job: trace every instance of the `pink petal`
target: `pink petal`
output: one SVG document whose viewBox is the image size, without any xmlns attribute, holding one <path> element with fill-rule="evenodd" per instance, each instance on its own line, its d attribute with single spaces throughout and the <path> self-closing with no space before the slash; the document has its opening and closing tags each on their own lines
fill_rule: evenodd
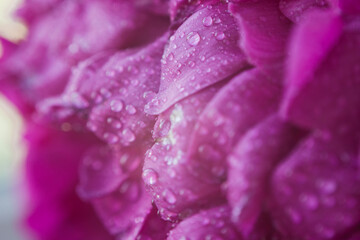
<svg viewBox="0 0 360 240">
<path fill-rule="evenodd" d="M 360 113 L 360 97 L 359 93 L 360 79 L 360 68 L 357 66 L 360 61 L 360 50 L 360 32 L 351 26 L 351 22 L 344 26 L 344 30 L 341 36 L 341 22 L 340 17 L 329 11 L 311 15 L 296 29 L 291 46 L 287 78 L 288 84 L 282 108 L 282 114 L 288 119 L 302 126 L 313 128 L 324 128 L 335 125 L 341 122 L 349 122 L 354 121 Z"/>
<path fill-rule="evenodd" d="M 250 62 L 264 70 L 271 70 L 276 69 L 282 66 L 284 58 L 286 54 L 286 42 L 288 38 L 291 25 L 290 21 L 283 16 L 278 7 L 280 5 L 278 0 L 273 1 L 263 0 L 246 0 L 233 3 L 228 7 L 238 21 L 241 39 L 240 40 L 240 46 L 248 57 Z"/>
<path fill-rule="evenodd" d="M 230 81 L 225 87 L 221 89 L 209 103 L 200 116 L 191 135 L 188 155 L 192 162 L 195 172 L 202 177 L 203 181 L 219 183 L 226 179 L 226 161 L 223 161 L 241 136 L 245 134 L 249 129 L 277 110 L 281 94 L 281 86 L 279 83 L 279 79 L 275 79 L 260 72 L 258 68 L 243 72 Z"/>
<path fill-rule="evenodd" d="M 218 240 L 222 239 L 233 240 L 238 240 L 242 239 L 232 224 L 230 220 L 230 209 L 226 206 L 221 206 L 202 211 L 199 213 L 184 220 L 179 224 L 171 231 L 169 235 L 168 240 L 190 239 L 214 239 Z"/>
<path fill-rule="evenodd" d="M 238 36 L 237 31 L 237 27 L 234 20 L 226 10 L 227 4 L 217 4 L 210 7 L 204 8 L 198 11 L 188 18 L 176 31 L 170 38 L 169 43 L 165 49 L 162 61 L 162 68 L 160 88 L 158 93 L 149 103 L 144 110 L 151 114 L 158 114 L 164 111 L 176 102 L 208 86 L 224 79 L 247 67 L 244 56 L 237 46 Z"/>
<path fill-rule="evenodd" d="M 114 235 L 118 235 L 120 239 L 135 239 L 142 227 L 145 219 L 152 210 L 151 198 L 144 188 L 142 183 L 134 178 L 129 178 L 120 185 L 119 188 L 110 194 L 100 198 L 94 199 L 92 201 L 96 211 L 109 231 Z"/>
<path fill-rule="evenodd" d="M 246 134 L 238 143 L 234 149 L 233 153 L 228 158 L 229 165 L 228 186 L 227 196 L 232 209 L 232 218 L 242 232 L 246 236 L 252 231 L 266 203 L 266 199 L 269 188 L 267 184 L 271 173 L 275 166 L 290 152 L 301 136 L 301 132 L 290 125 L 279 120 L 277 116 L 273 115 L 250 130 Z"/>
<path fill-rule="evenodd" d="M 74 77 L 69 85 L 60 102 L 55 105 L 56 108 L 61 108 L 61 106 L 75 110 L 80 110 L 80 117 L 83 111 L 90 111 L 87 121 L 87 127 L 92 131 L 100 138 L 110 144 L 115 144 L 119 143 L 127 146 L 134 143 L 135 141 L 150 137 L 150 130 L 153 126 L 155 120 L 155 116 L 149 116 L 143 112 L 144 106 L 151 94 L 158 89 L 160 77 L 160 59 L 167 36 L 164 36 L 150 45 L 139 50 L 129 50 L 117 53 L 110 57 L 108 60 L 98 71 L 94 72 L 93 66 L 100 66 L 103 61 L 103 57 L 95 58 L 75 72 Z"/>
<path fill-rule="evenodd" d="M 358 166 L 356 160 L 357 155 L 358 137 L 358 128 L 356 129 L 338 130 L 331 132 L 315 132 L 305 141 L 289 156 L 285 162 L 280 165 L 274 174 L 271 184 L 271 194 L 273 203 L 269 209 L 272 213 L 275 224 L 289 239 L 293 238 L 306 239 L 332 239 L 336 236 L 343 240 L 340 236 L 360 222 L 360 191 L 357 187 L 359 183 L 358 170 Z"/>
<path fill-rule="evenodd" d="M 348 14 L 360 14 L 360 6 L 359 1 L 355 0 L 339 0 L 339 3 L 341 10 Z"/>
<path fill-rule="evenodd" d="M 201 176 L 195 176 L 192 169 L 193 163 L 186 155 L 189 148 L 189 139 L 194 129 L 194 126 L 202 110 L 220 87 L 218 83 L 215 87 L 207 88 L 196 94 L 184 99 L 173 106 L 159 116 L 155 125 L 154 134 L 156 142 L 146 155 L 143 170 L 143 180 L 152 193 L 154 197 L 155 202 L 159 209 L 161 215 L 166 219 L 172 219 L 183 218 L 197 211 L 201 207 L 212 205 L 224 200 L 224 197 L 219 194 L 219 184 L 213 184 L 203 181 Z"/>
<path fill-rule="evenodd" d="M 314 9 L 318 9 L 327 8 L 329 7 L 329 2 L 331 3 L 331 0 L 330 1 L 325 0 L 321 1 L 313 0 L 280 0 L 279 7 L 282 13 L 288 18 L 294 22 L 299 22 L 303 15 L 305 13 Z"/>
<path fill-rule="evenodd" d="M 79 183 L 77 190 L 78 194 L 84 199 L 89 199 L 102 196 L 109 193 L 113 191 L 128 177 L 128 173 L 126 173 L 121 169 L 120 164 L 118 158 L 111 149 L 105 146 L 104 146 L 94 148 L 87 152 L 86 156 L 84 157 L 80 166 Z"/>
<path fill-rule="evenodd" d="M 158 213 L 158 209 L 154 206 L 153 206 L 152 210 L 145 220 L 142 228 L 136 239 L 139 240 L 166 239 L 168 233 L 171 229 L 174 224 L 171 222 L 165 221 L 160 217 Z"/>
</svg>

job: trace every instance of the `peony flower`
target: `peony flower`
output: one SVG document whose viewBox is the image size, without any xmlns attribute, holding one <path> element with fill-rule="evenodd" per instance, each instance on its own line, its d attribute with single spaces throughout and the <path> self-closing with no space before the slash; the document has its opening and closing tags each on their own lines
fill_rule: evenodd
<svg viewBox="0 0 360 240">
<path fill-rule="evenodd" d="M 360 5 L 354 0 L 247 0 L 217 1 L 213 0 L 127 1 L 114 0 L 40 1 L 27 1 L 19 14 L 29 23 L 29 39 L 16 46 L 7 43 L 1 66 L 2 91 L 22 109 L 30 132 L 28 139 L 30 150 L 26 162 L 32 207 L 28 225 L 37 232 L 40 239 L 167 239 L 171 240 L 234 239 L 359 240 L 360 219 L 359 162 L 360 70 Z"/>
</svg>

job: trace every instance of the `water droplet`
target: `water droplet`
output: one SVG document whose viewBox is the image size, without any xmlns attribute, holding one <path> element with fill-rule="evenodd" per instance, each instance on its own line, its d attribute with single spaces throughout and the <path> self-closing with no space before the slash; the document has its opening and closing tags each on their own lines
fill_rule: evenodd
<svg viewBox="0 0 360 240">
<path fill-rule="evenodd" d="M 174 60 L 174 54 L 172 53 L 171 52 L 168 56 L 168 60 L 170 61 Z"/>
<path fill-rule="evenodd" d="M 335 192 L 337 188 L 337 186 L 336 182 L 335 182 L 331 180 L 323 180 L 319 182 L 319 186 L 321 190 L 324 190 L 322 191 L 328 194 L 331 194 Z"/>
<path fill-rule="evenodd" d="M 136 113 L 137 112 L 136 108 L 132 105 L 127 105 L 126 107 L 126 111 L 130 114 L 132 115 Z"/>
<path fill-rule="evenodd" d="M 169 170 L 168 168 L 168 174 L 171 178 L 175 178 L 176 176 L 176 171 L 174 169 L 170 168 Z"/>
<path fill-rule="evenodd" d="M 107 123 L 111 125 L 112 127 L 116 129 L 120 129 L 122 126 L 121 122 L 119 120 L 112 118 L 109 117 L 107 120 Z"/>
<path fill-rule="evenodd" d="M 304 203 L 303 204 L 311 210 L 315 210 L 318 207 L 319 203 L 317 198 L 316 197 L 316 196 L 305 194 L 304 194 L 300 197 L 300 201 Z"/>
<path fill-rule="evenodd" d="M 139 80 L 137 79 L 133 79 L 131 82 L 131 83 L 133 86 L 137 86 L 139 84 Z"/>
<path fill-rule="evenodd" d="M 150 169 L 145 169 L 143 173 L 143 178 L 144 182 L 148 185 L 153 185 L 157 183 L 158 179 L 158 174 L 155 170 L 148 168 Z"/>
<path fill-rule="evenodd" d="M 188 64 L 190 67 L 194 67 L 195 66 L 195 62 L 193 61 L 189 61 Z"/>
<path fill-rule="evenodd" d="M 170 204 L 175 204 L 177 200 L 175 194 L 169 189 L 165 189 L 162 194 L 164 198 L 165 201 Z"/>
<path fill-rule="evenodd" d="M 136 138 L 134 134 L 130 129 L 127 128 L 122 131 L 122 135 L 124 139 L 125 140 L 129 142 L 133 142 L 135 139 Z"/>
<path fill-rule="evenodd" d="M 158 133 L 160 137 L 164 137 L 165 136 L 169 133 L 171 126 L 171 122 L 167 120 L 162 120 L 164 121 L 161 121 L 159 125 L 159 129 Z"/>
<path fill-rule="evenodd" d="M 119 138 L 114 134 L 110 133 L 104 133 L 103 138 L 104 136 L 104 138 L 109 144 L 113 144 L 118 142 Z"/>
<path fill-rule="evenodd" d="M 115 100 L 115 99 L 111 101 L 110 104 L 111 110 L 114 112 L 120 112 L 123 108 L 123 104 L 121 100 Z"/>
<path fill-rule="evenodd" d="M 206 17 L 204 17 L 202 23 L 203 21 L 203 25 L 207 27 L 211 26 L 213 22 L 213 21 L 212 17 L 208 16 Z"/>
<path fill-rule="evenodd" d="M 190 32 L 187 36 L 187 41 L 191 46 L 195 46 L 199 44 L 198 43 L 200 42 L 200 35 L 196 32 Z"/>
<path fill-rule="evenodd" d="M 225 35 L 222 31 L 220 34 L 219 32 L 216 36 L 216 39 L 221 41 L 221 40 L 225 39 Z"/>
</svg>

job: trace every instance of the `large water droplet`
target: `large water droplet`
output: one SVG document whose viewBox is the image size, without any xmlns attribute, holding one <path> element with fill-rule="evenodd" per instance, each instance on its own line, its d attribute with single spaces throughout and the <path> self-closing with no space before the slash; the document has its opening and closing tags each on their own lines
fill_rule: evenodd
<svg viewBox="0 0 360 240">
<path fill-rule="evenodd" d="M 187 36 L 187 41 L 191 46 L 195 46 L 199 44 L 198 43 L 200 42 L 200 35 L 196 32 L 190 32 Z"/>
<path fill-rule="evenodd" d="M 169 189 L 165 189 L 162 194 L 164 198 L 165 201 L 170 204 L 175 204 L 177 200 L 175 194 Z"/>
<path fill-rule="evenodd" d="M 304 203 L 303 204 L 311 210 L 315 210 L 318 207 L 319 203 L 317 197 L 312 195 L 305 194 L 300 197 L 300 201 Z"/>
<path fill-rule="evenodd" d="M 212 17 L 208 16 L 206 17 L 204 17 L 202 23 L 203 21 L 203 25 L 207 27 L 211 26 L 213 22 L 213 21 Z"/>
<path fill-rule="evenodd" d="M 145 169 L 143 173 L 143 178 L 144 182 L 148 185 L 153 185 L 157 183 L 158 179 L 158 174 L 155 170 L 148 168 L 150 169 Z"/>
<path fill-rule="evenodd" d="M 110 102 L 110 107 L 113 112 L 120 112 L 123 108 L 123 104 L 121 100 L 115 100 L 115 99 Z"/>
</svg>

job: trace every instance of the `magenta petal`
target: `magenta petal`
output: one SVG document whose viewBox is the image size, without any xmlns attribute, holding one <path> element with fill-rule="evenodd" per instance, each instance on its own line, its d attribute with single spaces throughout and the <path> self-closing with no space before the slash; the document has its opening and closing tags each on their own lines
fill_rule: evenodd
<svg viewBox="0 0 360 240">
<path fill-rule="evenodd" d="M 142 177 L 145 183 L 151 191 L 154 197 L 155 202 L 158 207 L 163 218 L 168 219 L 172 219 L 183 218 L 190 214 L 199 210 L 200 206 L 202 207 L 223 201 L 223 197 L 219 193 L 219 183 L 213 184 L 203 181 L 202 176 L 194 176 L 193 161 L 186 157 L 189 146 L 189 139 L 194 129 L 194 126 L 200 113 L 219 88 L 219 84 L 203 90 L 198 93 L 188 97 L 179 102 L 160 115 L 155 125 L 154 134 L 156 142 L 151 149 L 147 152 L 144 164 Z"/>
<path fill-rule="evenodd" d="M 176 102 L 208 86 L 224 79 L 247 67 L 244 56 L 237 45 L 238 38 L 237 27 L 234 20 L 226 10 L 227 4 L 217 4 L 210 7 L 201 9 L 188 18 L 177 30 L 170 38 L 170 40 L 165 50 L 162 61 L 162 70 L 160 88 L 158 93 L 149 103 L 144 110 L 151 114 L 158 114 L 164 111 Z"/>
<path fill-rule="evenodd" d="M 158 240 L 166 239 L 166 237 L 173 226 L 174 224 L 171 222 L 163 220 L 159 215 L 156 206 L 153 206 L 153 208 L 144 221 L 143 227 L 142 228 L 136 239 L 137 240 L 155 240 L 160 239 Z"/>
<path fill-rule="evenodd" d="M 83 111 L 90 111 L 88 118 L 87 127 L 92 131 L 100 138 L 110 144 L 120 143 L 124 145 L 129 145 L 135 141 L 146 137 L 150 137 L 150 131 L 144 130 L 153 128 L 155 117 L 147 115 L 143 112 L 144 106 L 153 92 L 157 91 L 160 79 L 160 60 L 165 42 L 166 36 L 165 36 L 148 46 L 135 52 L 135 50 L 128 50 L 114 54 L 96 73 L 91 66 L 99 66 L 103 61 L 103 57 L 94 59 L 79 69 L 75 74 L 60 102 L 55 105 L 55 109 L 61 106 L 75 110 L 79 110 L 80 115 Z"/>
<path fill-rule="evenodd" d="M 123 172 L 123 171 L 120 167 L 120 163 L 117 157 L 109 147 L 101 146 L 93 149 L 86 154 L 81 163 L 80 168 L 79 180 L 78 193 L 83 199 L 89 199 L 102 196 L 115 190 L 128 176 L 128 174 Z"/>
<path fill-rule="evenodd" d="M 325 8 L 329 7 L 329 4 L 327 0 L 322 1 L 312 0 L 280 0 L 279 6 L 282 13 L 288 18 L 294 22 L 299 22 L 303 14 L 310 10 L 317 9 Z"/>
<path fill-rule="evenodd" d="M 194 166 L 194 170 L 197 174 L 202 176 L 203 181 L 218 183 L 226 178 L 226 161 L 223 161 L 241 136 L 249 130 L 253 126 L 277 110 L 281 94 L 281 86 L 279 79 L 274 79 L 264 74 L 257 69 L 252 69 L 240 74 L 233 79 L 223 88 L 219 91 L 206 107 L 200 116 L 189 140 L 190 142 L 188 155 Z"/>
<path fill-rule="evenodd" d="M 179 224 L 171 231 L 167 240 L 192 239 L 196 240 L 201 239 L 212 239 L 216 240 L 220 239 L 233 240 L 238 240 L 243 239 L 237 232 L 230 220 L 230 209 L 226 206 L 217 207 L 205 210 L 199 213 L 184 220 Z"/>
<path fill-rule="evenodd" d="M 336 239 L 345 239 L 340 236 L 360 222 L 360 196 L 357 157 L 357 147 L 358 145 L 355 132 L 359 133 L 357 129 L 350 129 L 345 134 L 343 129 L 337 132 L 316 132 L 300 145 L 275 172 L 271 184 L 272 199 L 273 203 L 269 209 L 272 213 L 275 224 L 289 239 L 295 238 L 306 239 L 333 239 L 338 236 Z"/>
<path fill-rule="evenodd" d="M 299 139 L 301 132 L 290 125 L 279 120 L 277 116 L 272 116 L 267 119 L 250 130 L 246 134 L 238 143 L 234 149 L 233 153 L 228 158 L 229 165 L 228 186 L 227 196 L 232 209 L 232 218 L 244 235 L 248 235 L 253 230 L 254 226 L 258 219 L 266 202 L 267 192 L 269 188 L 268 183 L 271 172 L 278 162 L 282 160 L 292 149 Z"/>
<path fill-rule="evenodd" d="M 282 114 L 288 119 L 300 125 L 311 128 L 324 128 L 335 125 L 341 122 L 355 121 L 360 113 L 360 68 L 357 66 L 360 61 L 360 54 L 353 53 L 360 53 L 360 31 L 351 28 L 351 22 L 344 26 L 344 30 L 341 36 L 341 22 L 340 17 L 329 11 L 308 16 L 298 27 L 295 32 L 293 40 L 291 43 L 291 54 L 289 60 L 289 67 L 287 77 L 287 88 L 282 108 Z"/>
<path fill-rule="evenodd" d="M 152 210 L 151 198 L 144 188 L 142 183 L 134 179 L 130 178 L 121 184 L 117 190 L 103 197 L 94 199 L 92 201 L 96 211 L 109 231 L 114 235 L 118 235 L 120 239 L 135 239 L 142 227 L 145 219 Z"/>
<path fill-rule="evenodd" d="M 339 0 L 339 5 L 342 10 L 343 11 L 348 14 L 360 14 L 360 6 L 359 1 L 355 0 Z"/>
<path fill-rule="evenodd" d="M 275 0 L 246 0 L 234 3 L 229 6 L 230 10 L 234 15 L 239 23 L 241 39 L 240 40 L 240 46 L 249 58 L 251 63 L 259 67 L 264 70 L 271 70 L 275 68 L 281 67 L 283 61 L 286 53 L 286 42 L 288 38 L 291 25 L 290 21 L 283 16 L 279 9 L 279 1 Z"/>
</svg>

